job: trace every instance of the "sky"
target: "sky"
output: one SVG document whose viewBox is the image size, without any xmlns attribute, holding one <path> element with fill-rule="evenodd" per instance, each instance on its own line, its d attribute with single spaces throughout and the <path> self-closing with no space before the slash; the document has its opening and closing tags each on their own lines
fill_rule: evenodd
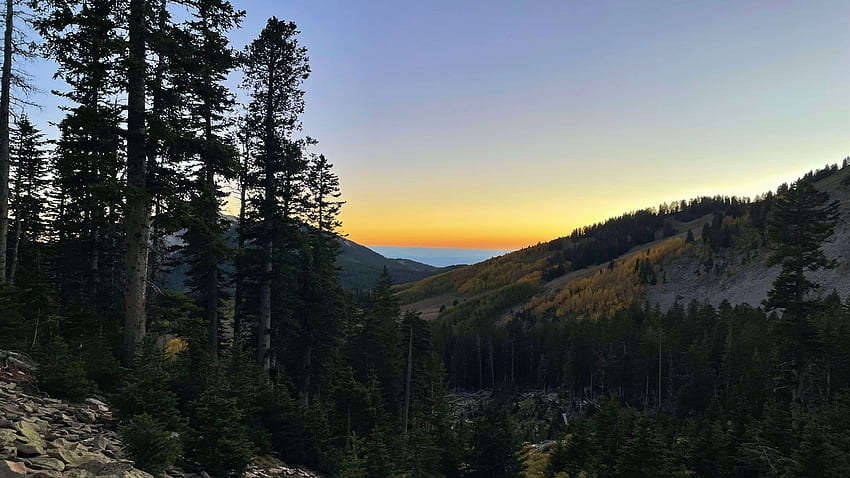
<svg viewBox="0 0 850 478">
<path fill-rule="evenodd" d="M 809 170 L 850 156 L 850 3 L 845 0 L 799 1 L 462 1 L 233 1 L 247 13 L 242 29 L 232 34 L 233 45 L 241 47 L 257 35 L 271 14 L 298 23 L 302 42 L 309 50 L 312 73 L 306 84 L 305 132 L 321 141 L 315 151 L 325 154 L 339 173 L 345 201 L 342 232 L 358 244 L 377 246 L 511 250 L 569 234 L 571 230 L 628 211 L 705 194 L 757 195 Z M 35 64 L 36 83 L 45 91 L 63 86 L 50 80 L 50 64 Z M 45 106 L 37 121 L 58 120 L 54 99 L 45 94 L 34 98 Z"/>
</svg>

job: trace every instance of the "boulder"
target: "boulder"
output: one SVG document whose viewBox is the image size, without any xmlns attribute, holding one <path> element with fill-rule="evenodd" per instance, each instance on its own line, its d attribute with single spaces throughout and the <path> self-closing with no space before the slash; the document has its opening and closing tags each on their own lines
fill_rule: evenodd
<svg viewBox="0 0 850 478">
<path fill-rule="evenodd" d="M 86 470 L 80 469 L 69 469 L 64 472 L 64 476 L 67 478 L 93 478 L 96 476 Z"/>
<path fill-rule="evenodd" d="M 41 454 L 46 444 L 41 435 L 40 427 L 37 424 L 26 421 L 19 421 L 15 427 L 20 434 L 26 438 L 26 442 L 42 450 L 37 453 Z"/>
<path fill-rule="evenodd" d="M 47 455 L 50 457 L 61 460 L 63 462 L 68 465 L 74 465 L 80 461 L 80 456 L 71 449 L 58 447 L 47 450 Z M 54 440 L 54 445 L 56 442 Z"/>
<path fill-rule="evenodd" d="M 35 456 L 40 455 L 44 453 L 44 448 L 37 443 L 27 442 L 22 442 L 18 441 L 15 445 L 17 449 L 17 454 L 20 456 Z"/>
<path fill-rule="evenodd" d="M 0 446 L 0 459 L 4 459 L 13 458 L 17 457 L 17 448 L 8 444 L 7 446 Z"/>
<path fill-rule="evenodd" d="M 60 448 L 69 450 L 73 451 L 77 449 L 80 443 L 75 442 L 71 442 L 63 438 L 58 438 L 53 440 L 51 444 L 53 448 Z"/>
<path fill-rule="evenodd" d="M 26 476 L 27 469 L 24 463 L 2 460 L 4 461 L 0 461 L 0 478 L 20 478 Z"/>
<path fill-rule="evenodd" d="M 85 470 L 99 477 L 122 478 L 152 478 L 152 475 L 135 468 L 132 462 L 124 462 L 114 461 L 102 463 L 95 461 L 90 461 L 80 465 L 79 469 Z"/>
<path fill-rule="evenodd" d="M 65 476 L 60 472 L 45 470 L 32 470 L 32 472 L 26 476 L 29 478 L 62 478 Z"/>
<path fill-rule="evenodd" d="M 14 445 L 15 441 L 21 438 L 18 435 L 16 431 L 11 429 L 0 429 L 0 447 Z"/>
<path fill-rule="evenodd" d="M 59 459 L 43 456 L 38 456 L 33 458 L 28 459 L 27 461 L 31 467 L 35 468 L 51 470 L 62 472 L 65 468 L 65 463 Z"/>
</svg>

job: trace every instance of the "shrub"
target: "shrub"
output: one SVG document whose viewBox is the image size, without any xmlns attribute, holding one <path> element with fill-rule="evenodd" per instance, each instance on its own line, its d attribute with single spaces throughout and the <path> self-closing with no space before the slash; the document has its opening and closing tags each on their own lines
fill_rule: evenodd
<svg viewBox="0 0 850 478">
<path fill-rule="evenodd" d="M 95 383 L 89 379 L 83 362 L 79 356 L 71 353 L 67 344 L 60 338 L 56 337 L 50 342 L 45 351 L 39 357 L 39 367 L 37 373 L 37 379 L 42 390 L 56 397 L 78 402 L 83 400 L 96 391 Z"/>
<path fill-rule="evenodd" d="M 205 470 L 213 476 L 227 476 L 241 473 L 251 460 L 254 450 L 244 423 L 244 415 L 235 398 L 231 396 L 227 387 L 217 379 L 213 379 L 198 399 L 192 404 L 191 435 L 189 442 L 191 446 L 189 453 L 191 459 L 201 464 Z"/>
<path fill-rule="evenodd" d="M 138 467 L 153 474 L 158 474 L 163 472 L 174 464 L 181 454 L 181 448 L 179 436 L 175 433 L 167 430 L 165 426 L 148 414 L 136 415 L 126 426 L 121 427 L 120 431 L 127 451 Z"/>
</svg>

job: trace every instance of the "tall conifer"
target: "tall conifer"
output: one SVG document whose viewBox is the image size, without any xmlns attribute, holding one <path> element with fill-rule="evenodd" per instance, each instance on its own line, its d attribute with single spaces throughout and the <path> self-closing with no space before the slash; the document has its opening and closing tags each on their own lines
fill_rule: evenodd
<svg viewBox="0 0 850 478">
<path fill-rule="evenodd" d="M 306 49 L 300 46 L 297 39 L 298 31 L 295 24 L 272 17 L 258 37 L 246 48 L 243 85 L 250 90 L 251 100 L 248 109 L 248 120 L 251 137 L 256 145 L 256 153 L 250 166 L 255 179 L 250 197 L 257 223 L 255 238 L 261 250 L 261 266 L 258 271 L 259 305 L 257 324 L 257 357 L 262 369 L 268 371 L 271 365 L 272 303 L 272 286 L 275 248 L 283 245 L 274 243 L 276 234 L 291 226 L 292 207 L 296 201 L 292 194 L 301 190 L 294 188 L 293 180 L 302 162 L 302 150 L 292 136 L 300 127 L 299 117 L 304 108 L 302 83 L 310 74 Z"/>
</svg>

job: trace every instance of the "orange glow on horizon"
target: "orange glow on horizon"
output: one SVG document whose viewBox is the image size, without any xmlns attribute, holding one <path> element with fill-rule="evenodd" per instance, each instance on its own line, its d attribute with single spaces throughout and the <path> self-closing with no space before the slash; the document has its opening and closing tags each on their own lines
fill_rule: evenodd
<svg viewBox="0 0 850 478">
<path fill-rule="evenodd" d="M 773 190 L 784 182 L 791 182 L 809 170 L 824 166 L 819 160 L 808 167 L 786 167 L 774 174 L 756 171 L 744 177 L 729 177 L 722 173 L 715 177 L 691 176 L 684 180 L 680 177 L 667 180 L 656 178 L 650 186 L 647 177 L 635 174 L 575 181 L 574 188 L 568 189 L 556 182 L 552 184 L 521 184 L 475 181 L 468 183 L 434 185 L 434 182 L 408 183 L 406 188 L 391 188 L 383 191 L 354 182 L 345 191 L 341 233 L 354 242 L 367 246 L 413 247 L 463 249 L 516 250 L 569 235 L 576 228 L 590 225 L 633 211 L 657 206 L 662 203 L 702 196 L 724 195 L 728 196 L 751 197 Z M 238 198 L 230 196 L 224 208 L 226 214 L 236 215 L 238 211 Z"/>
<path fill-rule="evenodd" d="M 520 194 L 506 197 L 505 191 L 482 191 L 487 185 L 469 184 L 467 193 L 442 196 L 430 202 L 418 200 L 416 185 L 401 194 L 398 190 L 381 195 L 372 190 L 362 196 L 356 190 L 347 195 L 341 218 L 343 222 L 342 232 L 350 240 L 368 246 L 422 247 L 431 248 L 516 250 L 569 235 L 575 228 L 587 226 L 636 210 L 656 207 L 662 203 L 705 196 L 724 195 L 751 198 L 775 189 L 784 182 L 791 182 L 811 169 L 822 167 L 822 162 L 808 167 L 792 167 L 772 174 L 761 171 L 748 177 L 724 177 L 708 178 L 694 176 L 691 181 L 661 182 L 647 188 L 647 178 L 627 175 L 600 181 L 600 185 L 577 184 L 574 190 L 548 188 L 547 195 Z M 419 190 L 421 197 L 427 197 L 429 191 Z M 481 201 L 482 197 L 495 199 L 491 201 Z"/>
</svg>

